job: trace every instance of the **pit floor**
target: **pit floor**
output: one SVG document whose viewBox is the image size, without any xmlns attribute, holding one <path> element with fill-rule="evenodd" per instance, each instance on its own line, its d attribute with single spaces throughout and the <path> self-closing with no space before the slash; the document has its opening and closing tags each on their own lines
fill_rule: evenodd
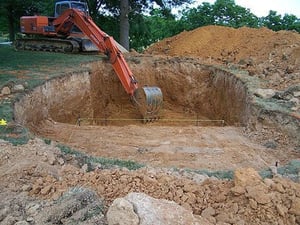
<svg viewBox="0 0 300 225">
<path fill-rule="evenodd" d="M 291 159 L 299 158 L 299 154 L 289 149 L 282 149 L 276 150 L 268 148 L 256 143 L 243 135 L 241 130 L 244 128 L 229 126 L 222 127 L 212 126 L 197 126 L 193 125 L 185 126 L 164 126 L 153 123 L 141 125 L 111 126 L 99 126 L 83 125 L 79 126 L 51 121 L 47 121 L 34 130 L 40 135 L 65 144 L 75 148 L 76 149 L 94 156 L 131 160 L 155 167 L 169 167 L 216 170 L 232 169 L 244 167 L 251 167 L 257 169 L 262 169 L 274 165 L 276 161 L 283 163 L 287 162 Z"/>
</svg>

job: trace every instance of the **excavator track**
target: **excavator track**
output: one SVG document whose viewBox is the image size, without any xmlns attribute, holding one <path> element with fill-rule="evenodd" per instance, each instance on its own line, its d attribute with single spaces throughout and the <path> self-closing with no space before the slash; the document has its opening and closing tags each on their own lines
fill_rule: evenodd
<svg viewBox="0 0 300 225">
<path fill-rule="evenodd" d="M 15 43 L 15 47 L 17 50 L 21 50 L 42 51 L 57 52 L 64 53 L 78 53 L 80 50 L 80 46 L 78 42 L 74 40 L 63 39 L 51 38 L 20 38 L 22 39 L 17 39 Z"/>
</svg>

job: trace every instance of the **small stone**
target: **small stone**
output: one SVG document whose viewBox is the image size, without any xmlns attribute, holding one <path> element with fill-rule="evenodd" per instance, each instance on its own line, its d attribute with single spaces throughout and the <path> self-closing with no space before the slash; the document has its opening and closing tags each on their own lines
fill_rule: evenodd
<svg viewBox="0 0 300 225">
<path fill-rule="evenodd" d="M 245 193 L 245 188 L 241 186 L 236 186 L 232 188 L 231 187 L 231 192 L 236 196 L 237 196 L 241 195 Z"/>
<path fill-rule="evenodd" d="M 293 93 L 294 97 L 300 97 L 300 91 L 295 92 Z"/>
<path fill-rule="evenodd" d="M 216 212 L 215 212 L 214 208 L 210 207 L 209 207 L 205 209 L 204 209 L 201 214 L 202 217 L 207 218 L 208 218 L 215 215 Z"/>
<path fill-rule="evenodd" d="M 269 187 L 271 187 L 274 183 L 275 182 L 271 179 L 267 178 L 264 179 L 264 184 L 265 184 Z"/>
<path fill-rule="evenodd" d="M 289 213 L 293 214 L 297 216 L 300 216 L 300 198 L 297 198 L 297 197 L 293 199 L 292 202 L 291 208 L 289 209 Z"/>
<path fill-rule="evenodd" d="M 15 225 L 28 225 L 30 224 L 26 221 L 19 221 L 14 224 Z"/>
<path fill-rule="evenodd" d="M 32 205 L 28 205 L 26 208 L 26 213 L 29 215 L 33 216 L 37 215 L 38 211 L 40 207 L 40 205 L 38 204 L 30 204 Z"/>
<path fill-rule="evenodd" d="M 288 210 L 285 206 L 278 204 L 277 203 L 276 208 L 280 216 L 281 215 L 283 218 L 285 215 L 288 211 Z"/>
<path fill-rule="evenodd" d="M 22 191 L 30 191 L 32 189 L 31 186 L 32 185 L 23 185 L 22 187 Z"/>
<path fill-rule="evenodd" d="M 13 94 L 14 93 L 19 92 L 23 92 L 25 89 L 23 85 L 21 84 L 16 84 L 18 85 L 14 85 L 12 89 Z"/>
<path fill-rule="evenodd" d="M 42 195 L 46 195 L 49 194 L 52 188 L 52 185 L 47 185 L 47 186 L 42 189 L 41 188 L 41 193 Z"/>
<path fill-rule="evenodd" d="M 81 171 L 84 173 L 86 173 L 88 170 L 88 166 L 89 165 L 85 164 L 81 167 Z"/>
<path fill-rule="evenodd" d="M 254 199 L 250 198 L 252 199 L 249 199 L 249 204 L 252 209 L 257 209 L 257 203 Z"/>
<path fill-rule="evenodd" d="M 237 214 L 239 209 L 238 204 L 236 203 L 234 203 L 232 209 L 233 213 Z"/>
<path fill-rule="evenodd" d="M 2 88 L 1 93 L 3 95 L 7 95 L 11 94 L 11 92 L 10 88 L 5 86 L 5 87 Z"/>
<path fill-rule="evenodd" d="M 64 163 L 65 163 L 63 158 L 58 158 L 57 160 L 59 164 L 60 165 L 64 165 Z"/>
<path fill-rule="evenodd" d="M 284 186 L 283 188 L 282 184 L 278 183 L 275 183 L 271 186 L 273 190 L 281 193 L 284 193 L 285 191 Z"/>
<path fill-rule="evenodd" d="M 240 186 L 244 187 L 250 185 L 248 186 L 252 186 L 263 183 L 262 182 L 262 180 L 260 176 L 257 171 L 252 168 L 239 168 L 241 169 L 237 169 L 234 173 L 234 182 L 235 186 Z"/>
<path fill-rule="evenodd" d="M 249 199 L 250 198 L 254 199 L 257 203 L 262 204 L 266 204 L 270 202 L 271 202 L 271 198 L 268 192 L 267 188 L 261 185 L 256 185 L 258 186 L 247 186 L 246 188 L 247 192 L 246 195 Z"/>
<path fill-rule="evenodd" d="M 28 222 L 33 222 L 34 220 L 34 218 L 32 217 L 27 217 L 26 220 Z"/>
<path fill-rule="evenodd" d="M 259 89 L 261 88 L 257 89 L 254 91 L 254 95 L 261 98 L 266 99 L 268 99 L 274 97 L 276 93 L 273 89 Z"/>
</svg>

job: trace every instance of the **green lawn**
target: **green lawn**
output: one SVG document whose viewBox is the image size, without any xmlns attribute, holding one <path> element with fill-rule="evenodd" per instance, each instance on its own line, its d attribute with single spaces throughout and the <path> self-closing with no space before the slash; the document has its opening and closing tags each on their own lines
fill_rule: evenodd
<svg viewBox="0 0 300 225">
<path fill-rule="evenodd" d="M 29 90 L 43 83 L 47 80 L 60 75 L 75 71 L 82 70 L 86 63 L 103 59 L 103 55 L 94 55 L 68 54 L 45 52 L 17 51 L 11 46 L 0 45 L 0 91 L 5 86 L 11 86 L 15 84 L 26 84 L 26 88 Z M 16 145 L 19 144 L 23 144 L 27 142 L 31 135 L 26 128 L 18 126 L 0 126 L 0 138 L 7 140 Z M 0 120 L 4 119 L 9 122 L 13 121 L 13 102 L 23 94 L 15 94 L 14 97 L 9 99 L 5 98 L 0 99 Z"/>
<path fill-rule="evenodd" d="M 86 63 L 98 60 L 102 60 L 103 56 L 101 55 L 91 55 L 71 54 L 67 54 L 47 52 L 21 51 L 16 51 L 13 47 L 9 46 L 0 46 L 0 88 L 6 85 L 10 82 L 18 83 L 27 82 L 30 89 L 40 84 L 44 81 L 53 77 L 66 73 L 79 70 Z"/>
</svg>

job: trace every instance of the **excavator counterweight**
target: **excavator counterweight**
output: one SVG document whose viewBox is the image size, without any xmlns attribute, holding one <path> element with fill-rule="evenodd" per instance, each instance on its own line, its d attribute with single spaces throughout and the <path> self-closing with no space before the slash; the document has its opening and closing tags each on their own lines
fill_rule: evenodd
<svg viewBox="0 0 300 225">
<path fill-rule="evenodd" d="M 138 87 L 138 83 L 132 72 L 128 66 L 122 53 L 115 40 L 99 28 L 88 14 L 85 7 L 80 7 L 80 4 L 74 1 L 62 1 L 63 3 L 59 9 L 61 13 L 57 18 L 50 18 L 43 16 L 31 16 L 21 17 L 21 30 L 23 34 L 38 35 L 43 36 L 48 38 L 34 38 L 19 40 L 16 41 L 16 47 L 20 49 L 31 50 L 45 50 L 60 52 L 67 52 L 76 53 L 82 48 L 75 38 L 67 39 L 64 37 L 69 37 L 75 27 L 81 31 L 93 44 L 97 49 L 108 57 L 113 68 L 125 90 L 129 95 L 134 103 L 138 108 L 142 116 L 143 121 L 147 122 L 159 119 L 159 113 L 162 106 L 163 99 L 161 89 L 157 87 Z M 75 6 L 78 8 L 66 8 L 62 11 L 62 5 L 68 3 L 68 6 Z"/>
</svg>

